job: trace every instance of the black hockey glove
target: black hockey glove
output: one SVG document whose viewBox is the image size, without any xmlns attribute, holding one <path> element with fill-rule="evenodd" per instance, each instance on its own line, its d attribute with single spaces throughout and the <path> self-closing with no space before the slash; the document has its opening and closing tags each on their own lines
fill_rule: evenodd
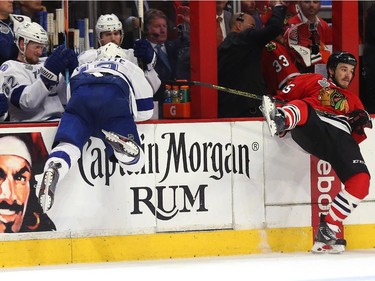
<svg viewBox="0 0 375 281">
<path fill-rule="evenodd" d="M 347 114 L 348 120 L 353 132 L 355 132 L 358 134 L 364 134 L 364 128 L 372 128 L 372 123 L 370 115 L 365 110 L 359 109 L 357 109 Z"/>
<path fill-rule="evenodd" d="M 146 65 L 147 65 L 153 62 L 154 56 L 154 50 L 150 42 L 145 39 L 138 39 L 140 40 L 136 40 L 134 44 L 134 56 L 141 60 Z"/>
</svg>

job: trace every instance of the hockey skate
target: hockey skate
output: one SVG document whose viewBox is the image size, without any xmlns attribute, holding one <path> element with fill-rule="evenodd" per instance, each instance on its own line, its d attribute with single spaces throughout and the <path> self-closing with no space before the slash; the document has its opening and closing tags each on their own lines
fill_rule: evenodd
<svg viewBox="0 0 375 281">
<path fill-rule="evenodd" d="M 61 163 L 51 162 L 48 168 L 44 174 L 38 198 L 40 204 L 42 208 L 44 213 L 51 209 L 52 206 L 54 201 L 54 195 L 56 187 L 57 182 L 59 178 L 59 174 L 58 169 L 61 168 Z"/>
<path fill-rule="evenodd" d="M 285 130 L 285 117 L 276 107 L 276 105 L 272 98 L 268 96 L 263 96 L 262 104 L 259 108 L 265 118 L 271 134 L 271 136 L 278 135 L 284 132 Z"/>
<path fill-rule="evenodd" d="M 115 151 L 119 153 L 122 153 L 130 157 L 136 157 L 140 154 L 140 149 L 138 145 L 131 139 L 120 135 L 113 132 L 109 132 L 105 130 L 102 130 L 105 136 L 105 138 Z"/>
<path fill-rule="evenodd" d="M 346 240 L 337 238 L 335 231 L 330 228 L 328 224 L 324 220 L 325 215 L 321 215 L 320 219 L 320 223 L 314 240 L 314 244 L 312 248 L 312 253 L 322 253 L 339 254 L 345 251 L 346 244 Z"/>
</svg>

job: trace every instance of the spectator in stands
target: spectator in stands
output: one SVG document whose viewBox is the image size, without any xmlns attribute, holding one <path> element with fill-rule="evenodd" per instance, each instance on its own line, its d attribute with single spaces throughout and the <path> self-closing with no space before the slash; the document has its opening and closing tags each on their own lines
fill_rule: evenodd
<svg viewBox="0 0 375 281">
<path fill-rule="evenodd" d="M 265 24 L 271 16 L 272 14 L 272 1 L 256 1 L 256 6 L 258 10 L 263 24 Z M 288 1 L 288 4 L 285 18 L 284 23 L 286 24 L 289 18 L 293 17 L 297 14 L 298 6 L 298 1 Z"/>
<path fill-rule="evenodd" d="M 41 56 L 49 41 L 46 31 L 37 23 L 33 22 L 29 23 L 25 23 L 18 28 L 15 35 L 16 41 L 19 50 L 17 61 L 8 60 L 0 66 L 0 85 L 2 85 L 2 90 L 8 100 L 9 106 L 10 121 L 18 122 L 29 121 L 36 121 L 59 120 L 64 110 L 64 105 L 67 101 L 66 90 L 66 85 L 64 77 L 67 68 L 71 73 L 78 64 L 76 55 L 73 51 L 62 46 L 57 47 L 50 56 L 45 60 Z"/>
<path fill-rule="evenodd" d="M 243 12 L 251 15 L 254 17 L 256 24 L 256 30 L 260 30 L 263 27 L 263 23 L 261 17 L 260 18 L 260 13 L 256 6 L 256 1 L 249 1 L 241 0 L 241 12 Z"/>
<path fill-rule="evenodd" d="M 154 68 L 156 61 L 156 55 L 150 43 L 146 39 L 141 39 L 134 42 L 134 49 L 123 50 L 126 52 L 128 60 L 137 65 L 143 67 L 146 79 L 148 80 L 153 89 L 154 93 L 159 89 L 161 82 Z M 110 42 L 114 43 L 120 47 L 123 40 L 124 33 L 122 23 L 115 14 L 104 14 L 99 17 L 95 26 L 97 38 L 100 46 L 103 46 Z M 81 53 L 78 57 L 79 64 L 87 63 L 95 60 L 97 56 L 97 50 L 91 49 Z"/>
<path fill-rule="evenodd" d="M 298 1 L 299 10 L 298 10 L 296 15 L 292 17 L 288 20 L 288 25 L 291 26 L 296 25 L 302 23 L 314 23 L 317 25 L 317 29 L 321 42 L 327 45 L 332 44 L 332 31 L 330 27 L 326 21 L 318 16 L 318 14 L 321 8 L 321 1 Z"/>
<path fill-rule="evenodd" d="M 168 36 L 167 25 L 167 16 L 162 11 L 154 9 L 149 9 L 145 15 L 145 31 L 147 40 L 150 42 L 157 55 L 157 61 L 155 67 L 156 72 L 157 72 L 162 83 L 161 87 L 154 96 L 154 100 L 158 101 L 159 109 L 159 116 L 162 117 L 162 105 L 164 100 L 165 82 L 180 79 L 190 79 L 190 70 L 185 67 L 187 62 L 189 65 L 190 56 L 181 54 L 180 50 L 187 51 L 184 47 L 188 46 L 189 42 L 184 41 L 179 39 L 174 41 L 167 40 Z M 186 72 L 180 70 L 182 69 L 186 70 Z M 184 64 L 184 68 L 180 66 Z M 184 58 L 183 60 L 178 58 Z"/>
<path fill-rule="evenodd" d="M 371 3 L 373 4 L 368 8 L 367 13 L 365 19 L 365 38 L 363 54 L 363 70 L 365 87 L 364 88 L 363 95 L 361 97 L 365 106 L 369 113 L 375 113 L 375 3 Z"/>
<path fill-rule="evenodd" d="M 17 58 L 18 54 L 18 50 L 17 46 L 14 41 L 14 32 L 18 27 L 21 23 L 26 21 L 30 22 L 31 20 L 30 18 L 23 16 L 19 16 L 15 17 L 12 13 L 13 13 L 13 1 L 0 1 L 0 51 L 1 49 L 0 56 L 0 66 L 4 62 L 11 59 L 13 60 Z"/>
<path fill-rule="evenodd" d="M 20 133 L 18 134 L 5 134 L 0 135 L 0 215 L 0 233 L 34 232 L 39 231 L 47 231 L 56 230 L 55 225 L 46 214 L 43 213 L 37 199 L 35 189 L 36 184 L 35 175 L 43 173 L 43 167 L 48 155 L 47 151 L 40 133 Z"/>
<path fill-rule="evenodd" d="M 228 1 L 216 1 L 216 13 L 217 33 L 217 46 L 219 46 L 223 41 L 226 37 L 226 36 L 230 31 L 231 29 L 230 24 L 232 15 L 231 12 L 227 11 L 226 8 Z"/>
<path fill-rule="evenodd" d="M 318 16 L 318 14 L 321 8 L 321 1 L 298 1 L 299 8 L 296 15 L 292 17 L 288 20 L 288 25 L 289 27 L 285 34 L 286 44 L 291 55 L 295 61 L 301 72 L 314 72 L 313 65 L 317 63 L 326 63 L 330 54 L 329 48 L 326 46 L 332 44 L 332 32 L 331 28 L 326 21 Z"/>
<path fill-rule="evenodd" d="M 145 15 L 149 9 L 156 9 L 161 11 L 168 15 L 167 20 L 168 40 L 176 40 L 179 34 L 177 27 L 179 23 L 178 15 L 179 13 L 179 8 L 182 6 L 188 6 L 188 1 L 152 1 L 142 0 L 143 8 L 143 15 Z M 139 29 L 141 25 L 139 20 L 141 20 L 143 27 L 144 25 L 144 18 L 140 19 L 139 17 L 139 0 L 133 1 L 126 1 L 128 8 L 131 12 L 131 16 L 127 18 L 124 24 L 125 36 L 122 46 L 123 48 L 127 48 L 134 45 L 134 38 L 139 39 L 143 37 L 142 30 L 140 31 Z"/>
<path fill-rule="evenodd" d="M 150 1 L 144 0 L 142 1 L 143 9 L 143 15 L 145 15 L 149 9 L 156 9 L 161 11 L 165 14 L 168 15 L 167 22 L 168 33 L 170 36 L 170 34 L 175 28 L 177 24 L 177 10 L 178 6 L 183 5 L 182 1 Z M 141 1 L 136 0 L 134 1 L 129 1 L 128 6 L 130 6 L 131 12 L 132 16 L 138 19 L 139 15 L 139 2 Z M 168 39 L 172 39 L 170 38 L 168 37 Z"/>
<path fill-rule="evenodd" d="M 42 1 L 26 0 L 28 1 L 14 1 L 14 13 L 18 15 L 24 15 L 30 18 L 34 22 L 40 23 L 40 12 L 44 12 L 48 10 L 46 8 L 43 4 L 42 6 Z"/>
<path fill-rule="evenodd" d="M 244 13 L 238 13 L 233 16 L 231 22 L 231 31 L 218 49 L 218 81 L 220 86 L 236 89 L 261 96 L 265 93 L 265 86 L 262 78 L 261 65 L 261 56 L 264 46 L 270 41 L 278 36 L 282 31 L 284 26 L 283 21 L 286 9 L 284 1 L 275 1 L 272 15 L 264 28 L 259 31 L 255 30 L 255 21 L 252 16 Z M 223 92 L 219 92 L 218 97 L 218 117 L 251 117 L 262 116 L 259 108 L 260 100 L 251 99 L 246 97 L 228 94 Z"/>
</svg>

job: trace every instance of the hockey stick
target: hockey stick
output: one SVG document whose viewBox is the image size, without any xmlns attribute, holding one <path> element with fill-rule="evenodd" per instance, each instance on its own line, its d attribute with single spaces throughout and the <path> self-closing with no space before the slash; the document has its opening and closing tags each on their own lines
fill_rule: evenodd
<svg viewBox="0 0 375 281">
<path fill-rule="evenodd" d="M 250 98 L 258 100 L 263 100 L 263 95 L 257 95 L 252 93 L 234 89 L 216 85 L 204 82 L 196 81 L 176 80 L 178 81 L 166 81 L 165 84 L 181 86 L 187 85 L 185 86 L 198 86 L 215 89 L 220 91 Z M 272 98 L 279 104 L 284 104 L 288 101 L 285 100 L 281 100 Z"/>
<path fill-rule="evenodd" d="M 63 4 L 64 18 L 64 29 L 65 43 L 65 47 L 68 48 L 69 48 L 69 14 L 68 7 L 69 9 L 69 4 L 68 0 L 63 0 Z"/>
<path fill-rule="evenodd" d="M 212 84 L 204 82 L 196 81 L 186 81 L 180 80 L 182 81 L 166 81 L 166 84 L 182 86 L 186 85 L 187 86 L 198 86 L 215 89 L 221 91 L 229 93 L 246 97 L 259 100 L 262 100 L 262 96 L 261 96 L 251 93 L 243 91 L 225 87 Z"/>
<path fill-rule="evenodd" d="M 138 18 L 139 24 L 138 31 L 138 39 L 142 39 L 143 38 L 144 30 L 144 25 L 143 21 L 144 15 L 144 9 L 143 0 L 138 0 Z M 143 70 L 145 70 L 146 66 L 143 63 L 141 59 L 138 59 L 138 66 Z"/>
<path fill-rule="evenodd" d="M 140 21 L 140 39 L 142 34 L 143 29 L 143 25 L 142 22 L 144 15 L 144 9 L 143 0 L 138 0 L 138 17 Z"/>
<path fill-rule="evenodd" d="M 69 6 L 68 0 L 62 0 L 63 13 L 64 19 L 64 40 L 65 48 L 69 48 L 69 14 L 68 10 Z M 68 88 L 70 77 L 69 69 L 67 69 L 65 70 L 66 90 L 66 95 L 67 101 L 66 100 L 67 104 L 70 98 L 70 94 Z"/>
</svg>

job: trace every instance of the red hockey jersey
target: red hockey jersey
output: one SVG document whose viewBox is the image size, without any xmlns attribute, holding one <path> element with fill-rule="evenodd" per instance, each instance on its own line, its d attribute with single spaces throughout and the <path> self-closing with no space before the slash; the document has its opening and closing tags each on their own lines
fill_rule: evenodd
<svg viewBox="0 0 375 281">
<path fill-rule="evenodd" d="M 315 109 L 335 115 L 344 115 L 356 109 L 360 109 L 364 110 L 364 107 L 361 101 L 357 95 L 347 90 L 341 88 L 320 74 L 301 74 L 292 79 L 282 91 L 279 91 L 275 98 L 289 101 L 297 99 L 303 100 L 310 104 Z"/>
<path fill-rule="evenodd" d="M 274 98 L 287 101 L 297 100 L 296 99 L 302 100 L 311 105 L 315 110 L 327 113 L 333 115 L 344 115 L 357 109 L 361 109 L 364 110 L 364 106 L 359 98 L 359 96 L 345 89 L 341 88 L 320 74 L 301 74 L 292 79 Z M 352 131 L 353 138 L 359 143 L 365 139 L 366 139 L 366 135 L 360 135 Z"/>
<path fill-rule="evenodd" d="M 267 95 L 275 95 L 277 90 L 280 90 L 286 83 L 290 79 L 295 76 L 300 74 L 299 71 L 293 62 L 285 46 L 280 43 L 275 41 L 272 41 L 264 47 L 262 54 L 262 72 L 263 78 L 266 84 L 266 91 Z"/>
</svg>

